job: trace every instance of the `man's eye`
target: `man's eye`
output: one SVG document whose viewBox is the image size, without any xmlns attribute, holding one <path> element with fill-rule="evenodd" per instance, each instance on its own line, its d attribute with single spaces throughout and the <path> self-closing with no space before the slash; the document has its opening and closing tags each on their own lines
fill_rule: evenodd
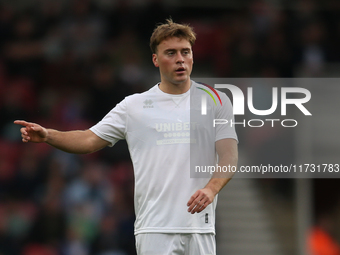
<svg viewBox="0 0 340 255">
<path fill-rule="evenodd" d="M 169 54 L 170 56 L 175 54 L 173 53 L 175 52 L 168 52 L 168 56 Z"/>
</svg>

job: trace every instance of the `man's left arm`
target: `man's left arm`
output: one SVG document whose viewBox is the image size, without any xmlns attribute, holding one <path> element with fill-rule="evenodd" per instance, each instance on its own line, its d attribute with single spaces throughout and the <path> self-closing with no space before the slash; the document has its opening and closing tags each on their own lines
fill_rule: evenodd
<svg viewBox="0 0 340 255">
<path fill-rule="evenodd" d="M 215 197 L 219 192 L 231 179 L 233 175 L 232 171 L 226 172 L 215 172 L 212 177 L 204 188 L 196 191 L 191 197 L 187 204 L 188 208 L 188 212 L 193 214 L 197 212 L 198 213 L 202 211 L 213 201 Z M 218 164 L 221 168 L 224 166 L 228 169 L 237 168 L 238 157 L 237 140 L 229 138 L 218 140 L 215 144 L 217 153 L 219 159 Z"/>
</svg>

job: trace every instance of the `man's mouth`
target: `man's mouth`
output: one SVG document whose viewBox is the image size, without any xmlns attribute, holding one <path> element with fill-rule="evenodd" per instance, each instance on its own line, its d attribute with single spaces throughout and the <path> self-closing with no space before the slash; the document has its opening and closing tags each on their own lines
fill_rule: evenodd
<svg viewBox="0 0 340 255">
<path fill-rule="evenodd" d="M 175 70 L 175 71 L 177 74 L 181 74 L 185 72 L 185 68 L 184 67 L 180 67 Z"/>
</svg>

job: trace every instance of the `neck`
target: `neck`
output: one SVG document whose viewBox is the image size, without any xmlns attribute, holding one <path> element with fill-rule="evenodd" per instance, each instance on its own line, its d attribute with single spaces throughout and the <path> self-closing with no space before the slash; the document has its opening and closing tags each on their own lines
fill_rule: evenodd
<svg viewBox="0 0 340 255">
<path fill-rule="evenodd" d="M 182 83 L 178 84 L 169 83 L 164 81 L 160 81 L 162 82 L 159 84 L 159 89 L 168 94 L 182 94 L 186 92 L 190 89 L 191 83 L 190 79 L 188 79 L 188 80 Z"/>
</svg>

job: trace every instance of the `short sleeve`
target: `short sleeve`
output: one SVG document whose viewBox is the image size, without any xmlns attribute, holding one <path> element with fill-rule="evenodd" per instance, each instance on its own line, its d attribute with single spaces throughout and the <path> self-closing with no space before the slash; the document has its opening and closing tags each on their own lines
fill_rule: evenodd
<svg viewBox="0 0 340 255">
<path fill-rule="evenodd" d="M 235 122 L 234 119 L 233 110 L 231 102 L 227 95 L 223 93 L 219 93 L 220 96 L 222 101 L 222 106 L 219 107 L 216 112 L 215 117 L 216 119 L 220 119 L 227 120 L 227 124 L 216 125 L 216 137 L 215 141 L 216 141 L 227 138 L 232 138 L 238 141 L 238 138 L 235 129 L 235 125 L 230 124 Z"/>
<path fill-rule="evenodd" d="M 111 110 L 102 120 L 89 129 L 101 138 L 109 142 L 111 147 L 120 140 L 125 139 L 126 130 L 127 124 L 127 106 L 126 99 L 124 99 Z"/>
</svg>

